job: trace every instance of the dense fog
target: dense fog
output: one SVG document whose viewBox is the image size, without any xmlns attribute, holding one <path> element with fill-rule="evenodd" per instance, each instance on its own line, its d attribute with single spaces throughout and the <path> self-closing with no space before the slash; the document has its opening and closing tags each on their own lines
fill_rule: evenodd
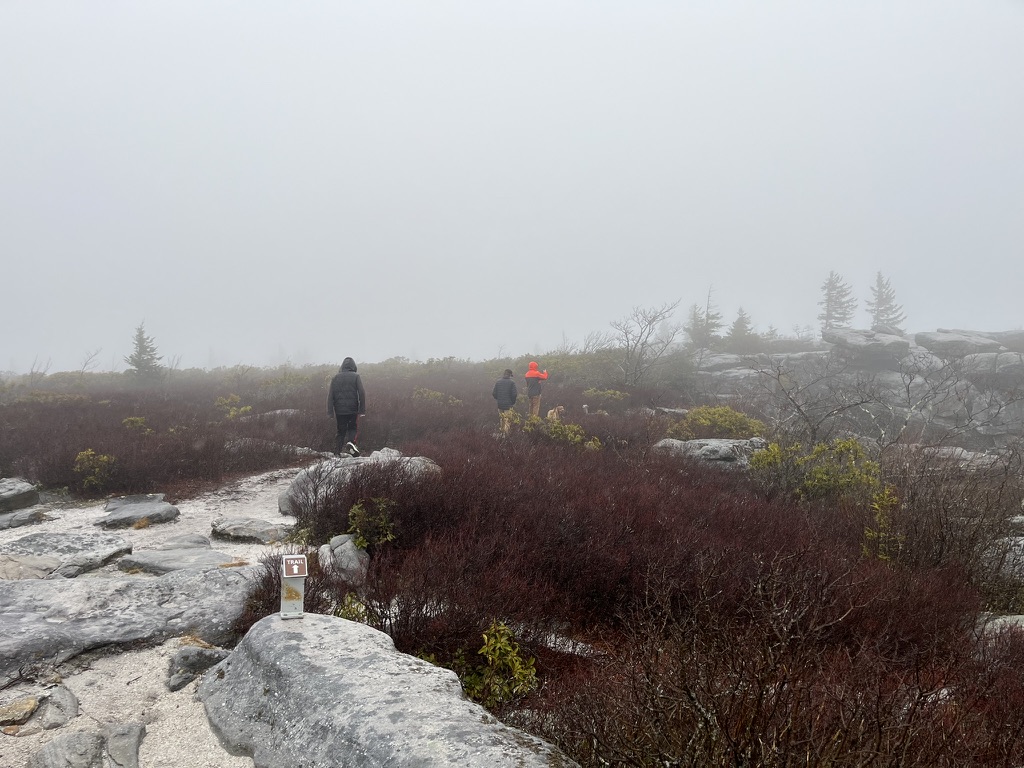
<svg viewBox="0 0 1024 768">
<path fill-rule="evenodd" d="M 890 280 L 910 331 L 958 328 L 997 330 L 1021 328 L 1019 251 L 1024 240 L 1024 4 L 1007 0 L 827 3 L 804 1 L 429 3 L 70 3 L 0 3 L 0 254 L 3 290 L 0 370 L 79 370 L 91 355 L 97 370 L 122 370 L 140 322 L 168 361 L 187 367 L 447 357 L 479 359 L 549 350 L 601 331 L 636 307 L 680 302 L 677 319 L 710 299 L 728 324 L 742 307 L 756 329 L 790 334 L 817 327 L 822 285 L 832 270 L 842 276 L 859 302 L 853 325 L 867 326 L 866 300 L 878 272 Z"/>
</svg>

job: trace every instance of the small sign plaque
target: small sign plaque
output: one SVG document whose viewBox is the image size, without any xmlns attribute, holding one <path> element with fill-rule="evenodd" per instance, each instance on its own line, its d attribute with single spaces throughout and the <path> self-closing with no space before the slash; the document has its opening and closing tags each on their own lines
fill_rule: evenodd
<svg viewBox="0 0 1024 768">
<path fill-rule="evenodd" d="M 307 560 L 305 555 L 282 555 L 282 571 L 284 576 L 289 577 L 305 577 L 308 575 L 307 570 Z"/>
</svg>

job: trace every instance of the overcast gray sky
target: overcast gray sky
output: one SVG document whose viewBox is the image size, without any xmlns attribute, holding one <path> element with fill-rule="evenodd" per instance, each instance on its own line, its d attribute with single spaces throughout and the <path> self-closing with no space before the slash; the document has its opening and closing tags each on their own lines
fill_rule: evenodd
<svg viewBox="0 0 1024 768">
<path fill-rule="evenodd" d="M 821 284 L 834 268 L 864 301 L 877 270 L 888 277 L 914 331 L 948 327 L 1000 330 L 1022 327 L 1024 223 L 1024 0 L 806 0 L 423 2 L 190 2 L 0 0 L 0 369 L 74 370 L 97 348 L 101 369 L 120 369 L 141 321 L 161 352 L 186 367 L 381 360 L 392 356 L 484 358 L 544 351 L 600 330 L 632 309 L 681 299 L 679 319 L 713 287 L 713 300 L 728 322 L 742 305 L 759 329 L 815 325 Z"/>
</svg>

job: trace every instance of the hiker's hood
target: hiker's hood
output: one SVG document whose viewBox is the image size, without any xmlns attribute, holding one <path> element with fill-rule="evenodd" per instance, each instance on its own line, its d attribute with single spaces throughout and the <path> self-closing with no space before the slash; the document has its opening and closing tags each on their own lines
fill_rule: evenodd
<svg viewBox="0 0 1024 768">
<path fill-rule="evenodd" d="M 533 361 L 531 361 L 528 366 L 529 370 L 534 371 L 538 370 L 539 367 L 537 362 Z"/>
<path fill-rule="evenodd" d="M 342 372 L 348 371 L 355 372 L 357 371 L 357 367 L 355 361 L 350 357 L 346 357 L 343 362 L 339 370 Z"/>
</svg>

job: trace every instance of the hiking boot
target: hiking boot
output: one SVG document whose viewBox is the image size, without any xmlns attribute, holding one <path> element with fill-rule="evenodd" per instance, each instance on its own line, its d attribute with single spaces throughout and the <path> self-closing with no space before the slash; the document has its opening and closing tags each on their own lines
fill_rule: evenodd
<svg viewBox="0 0 1024 768">
<path fill-rule="evenodd" d="M 350 456 L 356 457 L 360 455 L 360 452 L 357 446 L 352 442 L 348 442 L 345 447 Z"/>
</svg>

